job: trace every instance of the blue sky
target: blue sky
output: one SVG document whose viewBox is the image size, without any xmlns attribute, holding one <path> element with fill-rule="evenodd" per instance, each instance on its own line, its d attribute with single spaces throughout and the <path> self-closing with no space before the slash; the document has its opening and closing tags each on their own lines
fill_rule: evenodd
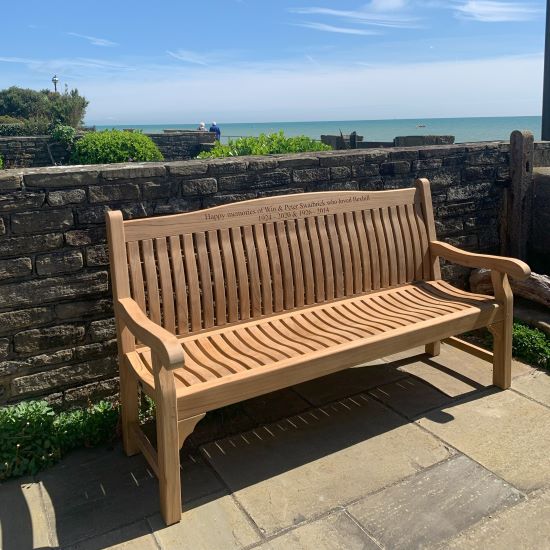
<svg viewBox="0 0 550 550">
<path fill-rule="evenodd" d="M 54 72 L 65 86 L 76 87 L 89 98 L 88 123 L 185 123 L 214 117 L 224 122 L 528 115 L 540 115 L 544 38 L 544 0 L 372 0 L 368 2 L 345 0 L 221 0 L 140 2 L 95 0 L 90 2 L 28 0 L 2 8 L 3 29 L 0 38 L 0 88 L 15 85 L 42 88 L 50 86 Z"/>
</svg>

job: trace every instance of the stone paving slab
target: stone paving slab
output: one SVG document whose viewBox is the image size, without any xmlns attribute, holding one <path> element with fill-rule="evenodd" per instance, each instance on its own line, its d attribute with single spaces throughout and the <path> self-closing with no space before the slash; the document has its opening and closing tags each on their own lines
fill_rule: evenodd
<svg viewBox="0 0 550 550">
<path fill-rule="evenodd" d="M 113 550 L 159 550 L 159 547 L 152 533 L 148 523 L 145 519 L 135 523 L 119 528 L 99 536 L 63 548 L 63 550 L 102 550 L 106 549 Z"/>
<path fill-rule="evenodd" d="M 257 550 L 295 550 L 300 549 L 323 550 L 379 550 L 379 546 L 343 511 L 341 511 L 305 525 L 299 527 L 260 546 Z"/>
<path fill-rule="evenodd" d="M 492 385 L 492 364 L 488 362 L 443 343 L 440 355 L 436 357 L 431 357 L 424 353 L 424 348 L 416 348 L 386 357 L 385 361 L 394 361 L 399 370 L 426 382 L 451 397 L 459 397 Z M 518 361 L 512 361 L 512 377 L 517 378 L 533 371 L 533 368 Z"/>
<path fill-rule="evenodd" d="M 40 483 L 36 483 L 30 478 L 23 478 L 0 484 L 0 550 L 15 550 L 57 547 L 57 540 L 55 534 L 52 530 L 44 509 Z"/>
<path fill-rule="evenodd" d="M 380 543 L 386 548 L 394 550 L 433 548 L 441 542 L 454 536 L 489 515 L 504 507 L 514 505 L 523 498 L 521 493 L 465 456 L 459 455 L 415 475 L 410 478 L 366 498 L 348 507 L 349 512 Z"/>
<path fill-rule="evenodd" d="M 359 366 L 341 371 L 294 386 L 295 391 L 314 406 L 320 406 L 330 402 L 363 392 L 379 385 L 384 384 L 403 378 L 408 375 L 399 371 L 396 366 L 388 364 L 385 360 L 381 359 Z"/>
<path fill-rule="evenodd" d="M 439 391 L 432 386 L 411 377 L 410 377 L 374 388 L 368 393 L 408 418 L 414 418 L 428 410 L 447 405 L 452 402 L 452 398 Z"/>
<path fill-rule="evenodd" d="M 248 433 L 240 437 L 233 437 L 202 447 L 205 455 L 236 497 L 264 534 L 271 535 L 386 486 L 449 457 L 452 452 L 430 435 L 409 423 L 373 399 L 363 395 L 334 404 Z"/>
<path fill-rule="evenodd" d="M 167 527 L 159 514 L 156 514 L 149 519 L 150 526 L 154 532 L 154 536 L 160 548 L 168 550 L 237 550 L 259 542 L 261 538 L 247 517 L 237 505 L 232 497 L 228 495 L 221 495 L 216 498 L 209 498 L 192 509 L 185 512 L 180 523 Z"/>
<path fill-rule="evenodd" d="M 544 405 L 550 407 L 550 373 L 533 369 L 533 371 L 527 375 L 515 379 L 512 383 L 512 388 L 518 392 L 535 400 Z"/>
<path fill-rule="evenodd" d="M 473 548 L 488 550 L 516 549 L 521 550 L 547 550 L 550 546 L 550 489 L 535 494 L 531 494 L 529 499 L 499 514 L 481 522 L 462 534 L 444 547 L 449 550 L 469 550 Z"/>
<path fill-rule="evenodd" d="M 542 487 L 550 483 L 550 409 L 512 391 L 496 391 L 444 409 L 440 412 L 428 413 L 425 418 L 418 420 L 418 424 L 425 428 L 521 490 L 528 492 Z"/>
<path fill-rule="evenodd" d="M 142 456 L 126 457 L 119 445 L 114 449 L 96 453 L 96 459 L 79 465 L 78 456 L 85 457 L 85 452 L 76 453 L 67 460 L 42 473 L 38 477 L 50 502 L 51 510 L 46 510 L 55 522 L 54 528 L 61 546 L 73 544 L 82 540 L 105 533 L 121 526 L 133 523 L 159 511 L 158 482 Z M 182 484 L 185 497 L 184 508 L 190 506 L 193 501 L 211 493 L 218 492 L 223 488 L 219 480 L 208 466 L 199 457 L 193 461 L 189 459 L 182 461 Z"/>
</svg>

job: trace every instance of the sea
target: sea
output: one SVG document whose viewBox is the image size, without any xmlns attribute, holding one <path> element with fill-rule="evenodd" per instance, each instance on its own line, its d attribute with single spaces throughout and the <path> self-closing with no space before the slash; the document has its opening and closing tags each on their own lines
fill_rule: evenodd
<svg viewBox="0 0 550 550">
<path fill-rule="evenodd" d="M 365 141 L 391 141 L 397 136 L 424 135 L 454 135 L 456 143 L 502 140 L 508 140 L 513 130 L 531 130 L 536 139 L 540 139 L 541 129 L 541 116 L 518 116 L 511 117 L 431 118 L 372 120 L 322 121 L 282 122 L 224 123 L 223 120 L 217 121 L 222 131 L 222 141 L 243 136 L 257 136 L 261 134 L 282 131 L 288 136 L 305 135 L 318 140 L 322 134 L 338 135 L 350 133 L 354 131 L 363 136 Z M 160 133 L 167 129 L 196 129 L 199 121 L 195 123 L 188 123 L 101 125 L 95 125 L 98 130 L 112 128 L 122 129 L 129 128 L 141 130 L 145 133 Z M 207 128 L 211 121 L 206 121 Z"/>
</svg>

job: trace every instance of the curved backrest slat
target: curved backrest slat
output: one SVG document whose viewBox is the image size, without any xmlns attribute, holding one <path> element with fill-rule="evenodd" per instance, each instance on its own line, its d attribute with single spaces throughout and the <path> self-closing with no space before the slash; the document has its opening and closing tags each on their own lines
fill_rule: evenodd
<svg viewBox="0 0 550 550">
<path fill-rule="evenodd" d="M 223 325 L 271 315 L 293 309 L 404 284 L 416 280 L 429 280 L 436 271 L 429 255 L 428 238 L 433 238 L 434 230 L 430 223 L 431 204 L 426 204 L 427 191 L 423 188 L 381 192 L 314 193 L 253 200 L 185 214 L 124 222 L 127 270 L 131 295 L 152 320 L 174 333 L 184 335 Z"/>
</svg>

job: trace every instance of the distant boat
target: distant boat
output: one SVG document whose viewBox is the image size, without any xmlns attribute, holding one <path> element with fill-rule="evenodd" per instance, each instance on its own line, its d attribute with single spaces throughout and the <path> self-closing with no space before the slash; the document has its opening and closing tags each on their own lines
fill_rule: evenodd
<svg viewBox="0 0 550 550">
<path fill-rule="evenodd" d="M 427 126 L 424 124 L 419 124 L 415 126 L 418 128 L 424 128 Z"/>
</svg>

